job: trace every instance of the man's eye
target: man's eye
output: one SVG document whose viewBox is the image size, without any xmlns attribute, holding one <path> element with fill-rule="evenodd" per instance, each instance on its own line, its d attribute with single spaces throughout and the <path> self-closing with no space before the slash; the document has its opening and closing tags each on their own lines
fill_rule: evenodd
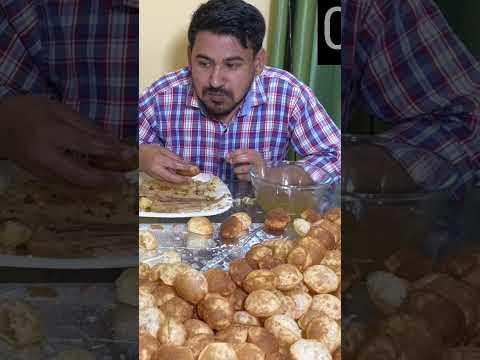
<svg viewBox="0 0 480 360">
<path fill-rule="evenodd" d="M 201 67 L 208 67 L 210 63 L 208 62 L 200 61 L 199 64 Z"/>
<path fill-rule="evenodd" d="M 236 69 L 240 67 L 240 64 L 238 63 L 227 63 L 226 65 L 227 69 L 234 70 L 232 69 Z"/>
</svg>

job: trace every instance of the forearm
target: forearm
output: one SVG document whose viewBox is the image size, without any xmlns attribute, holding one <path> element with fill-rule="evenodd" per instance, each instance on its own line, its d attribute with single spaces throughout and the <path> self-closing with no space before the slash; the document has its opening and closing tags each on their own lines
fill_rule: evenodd
<svg viewBox="0 0 480 360">
<path fill-rule="evenodd" d="M 330 148 L 325 150 L 324 150 L 317 153 L 308 155 L 303 158 L 304 164 L 304 168 L 310 175 L 315 182 L 320 182 L 333 183 L 340 180 L 341 174 L 340 151 L 334 148 Z"/>
<path fill-rule="evenodd" d="M 402 123 L 396 126 L 391 130 L 380 135 L 398 142 L 406 143 L 423 149 L 442 157 L 454 165 L 459 177 L 456 188 L 454 190 L 457 195 L 463 193 L 466 185 L 478 183 L 480 179 L 480 145 L 478 141 L 480 134 L 480 116 L 473 114 L 442 115 L 440 114 L 435 117 L 431 116 Z M 423 171 L 422 177 L 432 180 L 446 174 L 440 173 L 441 169 L 437 169 L 427 162 L 420 158 L 414 158 L 404 151 L 393 148 L 392 153 L 402 164 L 409 173 L 414 175 L 416 171 Z"/>
<path fill-rule="evenodd" d="M 289 123 L 289 128 L 291 132 L 290 142 L 297 154 L 304 158 L 305 168 L 315 182 L 333 182 L 339 180 L 340 176 L 341 136 L 340 131 L 325 109 L 312 92 L 311 89 L 305 86 L 299 92 L 299 96 L 292 112 L 292 116 Z"/>
<path fill-rule="evenodd" d="M 339 130 L 325 111 L 321 117 L 317 111 L 317 116 L 301 118 L 297 119 L 295 128 L 292 134 L 291 143 L 296 153 L 303 157 L 305 170 L 309 173 L 313 180 L 317 182 L 335 182 L 339 180 L 341 175 L 341 136 Z"/>
</svg>

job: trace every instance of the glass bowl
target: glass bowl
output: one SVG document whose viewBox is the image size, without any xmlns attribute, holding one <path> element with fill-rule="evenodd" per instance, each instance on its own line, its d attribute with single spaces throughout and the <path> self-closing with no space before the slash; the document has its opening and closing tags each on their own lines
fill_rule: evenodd
<svg viewBox="0 0 480 360">
<path fill-rule="evenodd" d="M 418 147 L 375 136 L 353 136 L 343 135 L 342 140 L 342 184 L 341 188 L 342 216 L 342 252 L 348 257 L 376 261 L 383 260 L 400 249 L 416 248 L 435 256 L 443 245 L 438 237 L 432 241 L 437 230 L 448 221 L 449 211 L 449 200 L 459 177 L 455 167 L 446 160 L 438 155 Z"/>
<path fill-rule="evenodd" d="M 256 197 L 256 202 L 265 212 L 275 208 L 283 208 L 291 215 L 295 217 L 300 215 L 300 213 L 306 209 L 312 208 L 322 212 L 331 207 L 340 206 L 339 195 L 340 188 L 336 182 L 320 183 L 314 183 L 303 167 L 304 161 L 276 161 L 274 162 L 267 162 L 264 167 L 250 170 L 250 177 Z"/>
</svg>

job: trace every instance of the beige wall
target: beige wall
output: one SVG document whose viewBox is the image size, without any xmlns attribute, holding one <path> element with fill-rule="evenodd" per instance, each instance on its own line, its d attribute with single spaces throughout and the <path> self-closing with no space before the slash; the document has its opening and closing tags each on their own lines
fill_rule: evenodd
<svg viewBox="0 0 480 360">
<path fill-rule="evenodd" d="M 161 76 L 166 73 L 187 65 L 187 31 L 191 16 L 196 8 L 207 0 L 140 0 L 140 33 L 139 66 L 140 78 L 139 90 L 141 91 Z M 268 28 L 271 0 L 246 0 L 258 8 L 264 16 Z M 268 29 L 264 44 L 267 44 Z"/>
</svg>

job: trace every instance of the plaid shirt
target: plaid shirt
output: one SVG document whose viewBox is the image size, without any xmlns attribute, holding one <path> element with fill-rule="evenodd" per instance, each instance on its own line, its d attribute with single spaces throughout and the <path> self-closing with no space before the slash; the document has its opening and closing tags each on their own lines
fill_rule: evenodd
<svg viewBox="0 0 480 360">
<path fill-rule="evenodd" d="M 137 133 L 138 80 L 138 0 L 0 0 L 0 97 L 30 94 L 46 96 L 70 105 L 86 117 L 91 119 L 110 132 L 121 138 L 135 138 Z"/>
<path fill-rule="evenodd" d="M 139 102 L 139 144 L 160 143 L 183 158 L 199 165 L 204 172 L 212 173 L 226 180 L 232 176 L 232 169 L 225 159 L 227 154 L 234 150 L 244 148 L 254 149 L 262 154 L 265 160 L 281 160 L 285 158 L 290 143 L 298 154 L 304 157 L 304 167 L 314 180 L 330 182 L 338 180 L 340 173 L 340 132 L 310 89 L 285 71 L 265 66 L 264 71 L 255 78 L 241 107 L 230 123 L 226 125 L 207 116 L 201 107 L 192 86 L 190 71 L 185 68 L 162 77 L 143 93 Z"/>
<path fill-rule="evenodd" d="M 393 130 L 381 135 L 432 151 L 447 159 L 457 167 L 461 177 L 457 191 L 462 192 L 466 184 L 480 181 L 480 89 L 480 67 L 478 63 L 454 34 L 440 11 L 432 0 L 342 0 L 342 119 L 347 120 L 352 101 L 362 104 L 377 117 L 395 125 Z M 412 174 L 420 171 L 433 173 L 436 169 L 424 162 L 418 163 L 406 151 L 392 152 Z"/>
</svg>

